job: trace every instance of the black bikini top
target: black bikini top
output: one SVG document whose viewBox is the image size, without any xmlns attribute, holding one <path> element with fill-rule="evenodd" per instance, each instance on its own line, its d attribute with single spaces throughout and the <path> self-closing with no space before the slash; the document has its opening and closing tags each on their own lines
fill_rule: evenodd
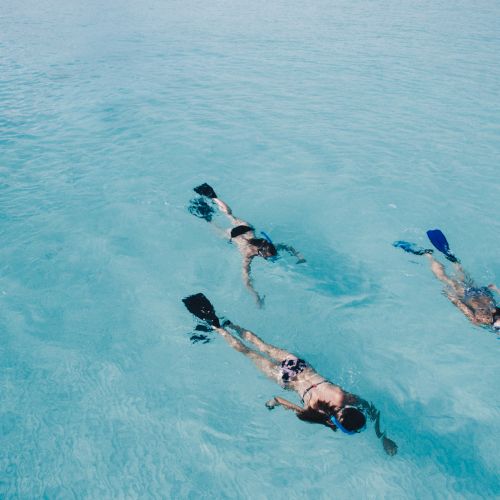
<svg viewBox="0 0 500 500">
<path fill-rule="evenodd" d="M 246 233 L 255 229 L 251 227 L 244 225 L 240 225 L 231 229 L 231 238 L 234 238 Z"/>
</svg>

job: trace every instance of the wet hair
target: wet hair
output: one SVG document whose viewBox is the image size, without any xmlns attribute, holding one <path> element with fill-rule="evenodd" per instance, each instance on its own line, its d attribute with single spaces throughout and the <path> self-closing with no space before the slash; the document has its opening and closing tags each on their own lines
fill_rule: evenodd
<svg viewBox="0 0 500 500">
<path fill-rule="evenodd" d="M 325 425 L 329 427 L 333 425 L 335 430 L 336 426 L 331 421 L 329 416 L 333 410 L 324 402 L 318 402 L 318 409 L 308 408 L 297 414 L 297 417 L 301 420 L 311 423 L 315 423 Z M 346 407 L 348 408 L 343 408 L 338 417 L 340 417 L 339 421 L 346 430 L 354 432 L 359 431 L 366 425 L 366 418 L 363 412 L 353 407 Z"/>
<path fill-rule="evenodd" d="M 363 412 L 356 408 L 350 407 L 343 409 L 341 413 L 341 417 L 339 421 L 346 430 L 351 431 L 358 431 L 364 427 L 366 423 L 366 418 Z"/>
<path fill-rule="evenodd" d="M 308 408 L 296 414 L 300 420 L 312 423 L 327 425 L 329 421 L 329 417 L 324 413 L 319 411 L 312 408 Z"/>
<path fill-rule="evenodd" d="M 266 253 L 270 255 L 271 256 L 276 256 L 277 254 L 277 250 L 274 244 L 270 243 L 266 240 L 262 238 L 252 238 L 248 240 L 250 244 L 258 248 L 259 252 L 261 251 Z"/>
<path fill-rule="evenodd" d="M 310 407 L 305 408 L 304 410 L 296 414 L 298 418 L 303 421 L 331 426 L 331 422 L 329 416 L 331 410 L 328 404 L 322 401 L 318 401 L 317 406 L 319 408 L 315 409 Z"/>
</svg>

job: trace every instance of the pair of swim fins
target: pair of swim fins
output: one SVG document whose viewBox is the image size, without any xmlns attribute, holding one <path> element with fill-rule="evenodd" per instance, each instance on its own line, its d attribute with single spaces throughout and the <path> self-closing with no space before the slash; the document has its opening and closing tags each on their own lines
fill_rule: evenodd
<svg viewBox="0 0 500 500">
<path fill-rule="evenodd" d="M 456 256 L 451 252 L 448 241 L 442 231 L 438 229 L 434 229 L 432 230 L 428 230 L 426 234 L 434 247 L 444 255 L 446 259 L 452 262 L 459 262 Z M 406 252 L 418 255 L 423 255 L 427 253 L 432 253 L 433 249 L 426 249 L 406 241 L 400 240 L 393 243 L 393 246 L 400 248 Z"/>
<path fill-rule="evenodd" d="M 216 314 L 213 306 L 203 293 L 199 293 L 186 297 L 182 300 L 185 306 L 193 315 L 197 317 L 209 326 L 217 328 L 221 326 L 220 321 Z M 190 206 L 190 210 L 193 214 L 208 221 L 212 220 L 213 210 L 202 197 Z M 201 196 L 212 199 L 218 197 L 212 187 L 205 183 L 194 188 L 194 191 Z"/>
</svg>

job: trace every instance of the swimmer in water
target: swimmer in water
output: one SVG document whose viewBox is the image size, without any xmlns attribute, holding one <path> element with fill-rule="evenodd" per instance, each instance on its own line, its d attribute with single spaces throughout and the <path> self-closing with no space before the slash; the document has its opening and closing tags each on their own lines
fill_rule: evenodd
<svg viewBox="0 0 500 500">
<path fill-rule="evenodd" d="M 262 232 L 263 238 L 256 237 L 255 230 L 253 226 L 247 222 L 234 216 L 231 209 L 225 202 L 218 198 L 212 187 L 205 183 L 193 189 L 200 195 L 211 199 L 217 206 L 228 218 L 232 226 L 228 231 L 224 233 L 227 238 L 237 246 L 242 256 L 242 272 L 244 284 L 255 300 L 258 306 L 262 308 L 264 301 L 264 297 L 259 294 L 254 287 L 251 275 L 251 266 L 252 260 L 256 257 L 261 257 L 266 260 L 274 259 L 280 251 L 285 251 L 297 258 L 297 265 L 306 262 L 303 256 L 291 246 L 283 244 L 274 245 L 270 238 L 266 233 Z M 210 222 L 212 219 L 208 205 L 200 204 L 205 210 L 202 215 L 195 214 Z"/>
<path fill-rule="evenodd" d="M 445 236 L 438 228 L 427 232 L 430 241 L 454 266 L 454 276 L 450 276 L 446 273 L 444 265 L 435 259 L 432 249 L 426 249 L 418 247 L 411 243 L 404 241 L 397 241 L 393 245 L 415 255 L 425 255 L 429 261 L 431 269 L 436 278 L 445 284 L 444 292 L 449 300 L 474 324 L 487 327 L 500 333 L 500 310 L 493 296 L 493 291 L 500 293 L 499 289 L 493 284 L 481 287 L 477 286 L 465 271 L 456 256 L 451 252 Z"/>
<path fill-rule="evenodd" d="M 226 320 L 221 324 L 212 305 L 204 295 L 200 293 L 183 299 L 184 304 L 190 312 L 213 328 L 230 346 L 250 359 L 261 372 L 276 382 L 283 388 L 297 393 L 302 402 L 302 407 L 279 396 L 274 397 L 265 403 L 269 411 L 279 406 L 294 412 L 299 419 L 303 421 L 322 425 L 333 431 L 339 430 L 348 435 L 354 435 L 365 430 L 367 418 L 374 423 L 375 436 L 380 439 L 385 452 L 389 455 L 396 455 L 398 447 L 395 442 L 388 438 L 385 432 L 380 432 L 380 413 L 374 405 L 334 384 L 319 374 L 306 362 L 287 351 L 266 343 L 254 333 Z"/>
</svg>

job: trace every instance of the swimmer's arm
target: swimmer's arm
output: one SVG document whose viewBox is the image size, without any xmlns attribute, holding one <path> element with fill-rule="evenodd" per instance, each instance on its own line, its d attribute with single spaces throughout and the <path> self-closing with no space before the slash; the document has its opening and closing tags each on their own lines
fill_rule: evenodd
<svg viewBox="0 0 500 500">
<path fill-rule="evenodd" d="M 380 430 L 380 411 L 378 411 L 375 421 L 375 432 L 378 438 L 382 439 L 382 443 L 384 450 L 387 454 L 392 456 L 396 454 L 398 449 L 397 445 L 394 441 L 387 437 L 385 431 L 382 433 Z"/>
<path fill-rule="evenodd" d="M 352 395 L 350 394 L 346 401 L 347 404 L 351 404 L 359 407 L 364 411 L 371 421 L 375 421 L 379 412 L 376 407 L 372 404 L 363 399 L 358 396 Z M 376 436 L 379 437 L 381 436 Z"/>
<path fill-rule="evenodd" d="M 473 323 L 477 323 L 475 316 L 468 306 L 466 305 L 457 298 L 451 295 L 448 295 L 449 300 L 459 309 L 460 309 L 463 314 Z"/>
<path fill-rule="evenodd" d="M 228 217 L 232 224 L 237 225 L 249 225 L 248 223 L 244 221 L 233 216 L 232 211 L 232 210 L 225 202 L 218 198 L 212 198 L 213 202 L 217 205 L 222 212 Z"/>
<path fill-rule="evenodd" d="M 277 396 L 266 402 L 266 407 L 270 410 L 274 409 L 277 406 L 282 406 L 286 409 L 295 411 L 297 413 L 301 413 L 303 410 L 303 408 L 283 398 Z"/>
<path fill-rule="evenodd" d="M 255 299 L 258 306 L 263 307 L 264 299 L 260 297 L 260 296 L 253 286 L 251 275 L 251 263 L 252 257 L 245 257 L 243 261 L 243 266 L 242 271 L 244 284 L 251 294 Z"/>
<path fill-rule="evenodd" d="M 280 244 L 275 245 L 278 252 L 283 250 L 288 252 L 290 255 L 295 256 L 298 260 L 297 259 L 297 264 L 305 263 L 306 261 L 303 255 L 298 251 L 292 247 L 292 246 L 280 243 Z"/>
<path fill-rule="evenodd" d="M 359 397 L 355 396 L 355 403 L 364 410 L 370 419 L 370 420 L 375 422 L 374 426 L 374 430 L 376 435 L 378 439 L 382 439 L 382 445 L 386 453 L 391 456 L 396 454 L 398 449 L 397 445 L 394 441 L 387 437 L 386 432 L 380 432 L 380 412 L 373 404 L 366 401 Z"/>
<path fill-rule="evenodd" d="M 500 293 L 500 289 L 494 284 L 489 284 L 488 287 L 489 289 L 494 291 L 498 293 L 499 295 Z"/>
</svg>

